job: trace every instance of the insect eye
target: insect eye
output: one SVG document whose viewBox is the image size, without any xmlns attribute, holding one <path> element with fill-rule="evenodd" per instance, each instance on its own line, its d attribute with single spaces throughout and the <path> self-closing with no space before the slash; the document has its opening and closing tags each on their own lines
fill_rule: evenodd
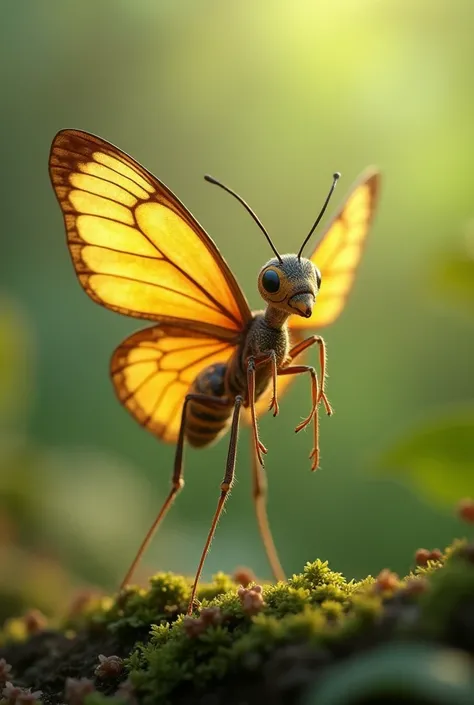
<svg viewBox="0 0 474 705">
<path fill-rule="evenodd" d="M 278 273 L 274 270 L 267 270 L 262 277 L 262 284 L 264 289 L 269 293 L 275 293 L 279 290 L 280 286 L 280 279 Z"/>
</svg>

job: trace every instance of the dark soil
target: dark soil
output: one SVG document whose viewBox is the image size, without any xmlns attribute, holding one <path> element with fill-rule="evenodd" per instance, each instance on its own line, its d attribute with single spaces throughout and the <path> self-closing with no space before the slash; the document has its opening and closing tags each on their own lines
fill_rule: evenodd
<svg viewBox="0 0 474 705">
<path fill-rule="evenodd" d="M 64 686 L 67 678 L 88 678 L 94 681 L 96 689 L 106 694 L 111 694 L 115 692 L 121 680 L 125 679 L 126 675 L 117 678 L 99 679 L 93 674 L 98 664 L 98 654 L 115 655 L 126 658 L 137 641 L 146 638 L 146 633 L 136 631 L 118 636 L 104 629 L 80 633 L 69 639 L 62 633 L 55 631 L 44 631 L 33 636 L 25 642 L 13 643 L 4 648 L 0 648 L 0 658 L 4 658 L 12 667 L 12 679 L 15 685 L 42 691 L 42 702 L 46 705 L 53 705 L 64 702 Z"/>
</svg>

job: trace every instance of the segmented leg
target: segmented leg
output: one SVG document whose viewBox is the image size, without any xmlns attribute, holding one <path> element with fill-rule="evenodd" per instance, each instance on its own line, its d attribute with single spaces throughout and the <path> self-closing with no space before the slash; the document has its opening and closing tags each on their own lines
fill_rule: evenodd
<svg viewBox="0 0 474 705">
<path fill-rule="evenodd" d="M 184 487 L 183 472 L 183 452 L 185 437 L 187 408 L 190 401 L 198 401 L 202 404 L 212 408 L 221 408 L 229 405 L 229 400 L 226 398 L 214 397 L 202 394 L 193 393 L 186 396 L 183 406 L 179 433 L 172 476 L 171 489 L 161 509 L 146 535 L 131 565 L 120 586 L 120 590 L 124 588 L 130 583 L 137 566 L 157 529 L 161 523 L 174 501 L 178 492 Z"/>
<path fill-rule="evenodd" d="M 311 376 L 312 408 L 308 417 L 304 420 L 295 428 L 296 434 L 303 429 L 313 420 L 314 438 L 314 443 L 312 451 L 309 457 L 312 459 L 312 471 L 316 470 L 319 464 L 319 428 L 318 405 L 320 397 L 320 392 L 315 369 L 309 366 L 302 365 L 298 366 L 289 366 L 278 370 L 278 374 L 282 376 L 287 375 L 293 375 L 309 373 Z"/>
<path fill-rule="evenodd" d="M 319 348 L 319 356 L 321 379 L 318 402 L 322 400 L 328 415 L 332 415 L 333 411 L 325 393 L 326 363 L 326 348 L 324 339 L 320 336 L 314 335 L 296 344 L 290 351 L 289 356 L 291 362 L 293 360 L 304 351 L 316 343 Z"/>
<path fill-rule="evenodd" d="M 252 471 L 252 491 L 259 530 L 267 557 L 273 574 L 277 581 L 284 581 L 286 577 L 280 562 L 269 524 L 266 505 L 267 491 L 267 485 L 265 473 L 259 462 L 259 461 L 252 438 L 251 441 Z"/>
<path fill-rule="evenodd" d="M 247 382 L 248 404 L 250 408 L 255 448 L 260 465 L 264 466 L 262 454 L 266 454 L 267 450 L 259 438 L 255 407 L 255 378 L 256 368 L 261 365 L 270 363 L 272 365 L 273 397 L 270 405 L 270 409 L 274 409 L 274 417 L 278 414 L 279 410 L 277 398 L 277 378 L 278 372 L 277 368 L 275 351 L 270 350 L 248 358 L 247 365 Z"/>
<path fill-rule="evenodd" d="M 200 560 L 193 585 L 187 612 L 188 616 L 192 613 L 198 584 L 206 557 L 228 494 L 233 484 L 236 459 L 237 445 L 239 424 L 241 407 L 244 400 L 240 395 L 235 398 L 232 422 L 230 432 L 229 447 L 225 473 L 223 481 L 221 484 L 221 493 L 204 548 Z"/>
</svg>

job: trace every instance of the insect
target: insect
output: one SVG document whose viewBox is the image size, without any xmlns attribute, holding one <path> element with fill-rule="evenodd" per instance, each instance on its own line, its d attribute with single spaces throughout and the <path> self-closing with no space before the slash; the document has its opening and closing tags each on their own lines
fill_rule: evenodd
<svg viewBox="0 0 474 705">
<path fill-rule="evenodd" d="M 197 586 L 215 529 L 234 479 L 239 423 L 242 415 L 251 424 L 253 491 L 259 527 L 271 567 L 276 579 L 285 579 L 267 521 L 263 457 L 267 451 L 258 434 L 257 417 L 268 409 L 278 414 L 278 397 L 296 375 L 306 375 L 310 382 L 312 404 L 308 415 L 294 430 L 313 427 L 312 470 L 319 464 L 318 407 L 321 402 L 329 415 L 332 411 L 325 390 L 326 355 L 323 337 L 307 332 L 333 323 L 345 306 L 376 204 L 381 176 L 375 168 L 362 175 L 328 228 L 309 260 L 301 254 L 322 217 L 340 174 L 336 174 L 323 208 L 297 254 L 280 255 L 260 220 L 240 196 L 211 177 L 204 177 L 233 195 L 247 210 L 268 241 L 274 255 L 260 270 L 257 287 L 266 305 L 265 311 L 252 312 L 237 282 L 215 244 L 177 197 L 161 182 L 124 152 L 96 136 L 77 130 L 61 130 L 52 142 L 49 164 L 50 178 L 64 216 L 68 246 L 77 276 L 86 293 L 97 303 L 122 314 L 152 321 L 153 325 L 130 335 L 113 353 L 109 370 L 119 400 L 142 426 L 165 442 L 177 444 L 170 492 L 142 544 L 120 587 L 128 585 L 140 559 L 183 484 L 183 452 L 185 443 L 203 448 L 229 432 L 229 448 L 219 499 L 196 573 L 188 613 L 192 612 Z M 320 376 L 302 358 L 313 345 L 319 349 Z"/>
</svg>

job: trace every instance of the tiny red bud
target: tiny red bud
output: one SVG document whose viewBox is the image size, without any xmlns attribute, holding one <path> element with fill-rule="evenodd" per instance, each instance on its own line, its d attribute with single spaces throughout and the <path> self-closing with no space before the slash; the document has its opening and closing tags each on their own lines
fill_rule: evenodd
<svg viewBox="0 0 474 705">
<path fill-rule="evenodd" d="M 431 553 L 428 549 L 422 548 L 421 548 L 416 551 L 415 556 L 415 560 L 416 564 L 420 566 L 423 566 L 428 565 L 427 564 L 430 559 L 430 553 Z"/>
<path fill-rule="evenodd" d="M 263 607 L 265 605 L 262 592 L 262 586 L 257 585 L 250 588 L 239 587 L 238 594 L 241 602 L 243 611 L 250 616 L 257 614 Z"/>
<path fill-rule="evenodd" d="M 250 568 L 244 567 L 238 567 L 234 572 L 233 579 L 236 583 L 242 585 L 245 589 L 251 583 L 256 581 L 256 576 Z"/>
<path fill-rule="evenodd" d="M 99 663 L 94 672 L 97 677 L 103 679 L 108 678 L 112 678 L 119 675 L 123 670 L 123 660 L 119 657 L 114 655 L 107 657 L 101 653 L 98 658 L 99 659 Z"/>
<path fill-rule="evenodd" d="M 389 590 L 393 590 L 397 588 L 399 583 L 398 575 L 388 569 L 383 569 L 377 577 L 376 582 L 376 586 L 378 590 L 382 591 Z"/>
<path fill-rule="evenodd" d="M 474 523 L 474 500 L 470 498 L 463 498 L 458 504 L 457 511 L 459 517 L 468 523 Z"/>
<path fill-rule="evenodd" d="M 38 633 L 42 631 L 46 628 L 47 624 L 47 619 L 40 611 L 36 609 L 32 609 L 24 615 L 23 620 L 26 630 L 29 635 L 33 635 Z"/>
</svg>

